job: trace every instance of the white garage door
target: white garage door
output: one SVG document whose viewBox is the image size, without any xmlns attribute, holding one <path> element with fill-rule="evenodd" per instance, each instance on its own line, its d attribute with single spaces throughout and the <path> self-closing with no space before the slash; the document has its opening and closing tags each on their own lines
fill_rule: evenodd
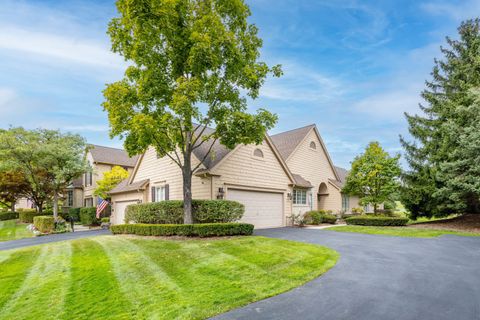
<svg viewBox="0 0 480 320">
<path fill-rule="evenodd" d="M 126 207 L 131 204 L 136 204 L 138 203 L 137 199 L 132 201 L 126 201 L 116 202 L 115 205 L 113 215 L 113 224 L 124 224 L 125 212 Z"/>
<path fill-rule="evenodd" d="M 284 226 L 283 217 L 283 194 L 279 193 L 261 192 L 232 189 L 228 189 L 227 195 L 227 199 L 237 201 L 245 205 L 245 212 L 241 221 L 254 224 L 255 228 L 268 228 Z"/>
</svg>

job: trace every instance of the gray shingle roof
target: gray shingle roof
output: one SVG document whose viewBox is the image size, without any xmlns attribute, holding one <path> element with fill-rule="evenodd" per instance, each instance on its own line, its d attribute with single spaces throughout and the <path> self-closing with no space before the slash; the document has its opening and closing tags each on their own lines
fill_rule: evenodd
<svg viewBox="0 0 480 320">
<path fill-rule="evenodd" d="M 127 152 L 125 150 L 121 149 L 114 148 L 96 145 L 90 145 L 91 147 L 90 152 L 93 158 L 94 162 L 101 163 L 130 167 L 134 167 L 138 158 L 138 156 L 129 157 Z"/>
<path fill-rule="evenodd" d="M 316 126 L 313 124 L 304 127 L 295 129 L 274 135 L 271 136 L 271 138 L 278 150 L 284 160 L 286 160 L 292 153 L 300 142 L 301 142 L 311 129 Z"/>
<path fill-rule="evenodd" d="M 212 148 L 211 152 L 205 159 L 205 155 L 207 154 L 213 140 L 208 140 L 203 143 L 200 147 L 196 148 L 193 152 L 196 157 L 201 161 L 203 158 L 203 164 L 206 169 L 210 169 L 214 167 L 218 163 L 231 151 L 217 140 L 214 144 Z M 202 135 L 205 136 L 210 134 L 215 130 L 207 127 Z M 197 145 L 202 141 L 200 139 Z M 202 127 L 197 130 L 200 130 L 204 127 Z"/>
<path fill-rule="evenodd" d="M 341 188 L 343 188 L 344 184 L 345 184 L 346 178 L 349 172 L 347 169 L 336 166 L 335 165 L 335 169 L 339 178 L 339 180 L 329 179 L 330 181 L 338 187 Z"/>
<path fill-rule="evenodd" d="M 310 181 L 309 181 L 305 179 L 300 175 L 296 174 L 292 174 L 295 180 L 295 185 L 299 187 L 309 188 L 313 187 L 313 186 Z"/>
<path fill-rule="evenodd" d="M 109 194 L 115 194 L 125 192 L 140 190 L 144 189 L 145 185 L 149 182 L 149 179 L 146 179 L 128 184 L 128 178 L 123 180 L 116 186 L 116 187 L 109 192 Z"/>
</svg>

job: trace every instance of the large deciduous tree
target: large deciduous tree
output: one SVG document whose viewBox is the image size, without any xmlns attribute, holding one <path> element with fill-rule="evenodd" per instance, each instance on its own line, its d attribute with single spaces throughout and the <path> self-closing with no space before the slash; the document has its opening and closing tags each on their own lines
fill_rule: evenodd
<svg viewBox="0 0 480 320">
<path fill-rule="evenodd" d="M 364 153 L 356 157 L 352 163 L 352 167 L 347 177 L 345 185 L 341 192 L 348 194 L 360 196 L 361 205 L 372 204 L 376 213 L 380 204 L 385 202 L 391 200 L 398 190 L 399 184 L 398 179 L 400 175 L 401 171 L 399 164 L 399 155 L 392 157 L 382 148 L 378 142 L 371 142 L 367 147 Z"/>
<path fill-rule="evenodd" d="M 29 183 L 25 195 L 34 201 L 38 211 L 42 212 L 44 204 L 48 201 L 53 199 L 55 218 L 58 214 L 58 197 L 70 183 L 87 169 L 86 162 L 84 157 L 85 143 L 82 137 L 68 133 L 64 134 L 58 131 L 41 129 L 33 130 L 26 130 L 22 128 L 12 128 L 0 132 L 0 166 L 2 170 L 13 170 L 21 173 Z"/>
<path fill-rule="evenodd" d="M 102 179 L 97 182 L 97 186 L 94 192 L 94 195 L 99 196 L 104 199 L 108 197 L 108 193 L 119 184 L 122 180 L 127 179 L 129 175 L 128 171 L 123 168 L 119 166 L 114 166 L 111 170 L 104 173 Z"/>
<path fill-rule="evenodd" d="M 205 157 L 211 156 L 211 149 L 217 141 L 229 148 L 234 148 L 238 144 L 261 143 L 267 130 L 273 127 L 278 118 L 263 108 L 254 113 L 247 113 L 247 96 L 254 99 L 258 96 L 260 88 L 269 74 L 281 76 L 280 66 L 269 67 L 264 63 L 258 61 L 262 41 L 258 36 L 257 27 L 247 22 L 251 10 L 242 0 L 200 0 L 140 1 L 117 0 L 117 8 L 120 16 L 110 22 L 108 32 L 111 38 L 113 51 L 123 56 L 129 65 L 122 80 L 108 85 L 104 92 L 105 100 L 102 107 L 108 112 L 111 136 L 125 137 L 125 149 L 132 155 L 144 152 L 149 146 L 153 146 L 160 157 L 166 156 L 179 166 L 183 177 L 184 223 L 192 223 L 191 203 L 192 197 L 191 185 L 193 173 L 201 166 L 202 158 L 197 165 L 192 163 L 192 152 L 203 145 L 207 146 Z"/>
<path fill-rule="evenodd" d="M 420 105 L 421 114 L 411 115 L 406 114 L 413 142 L 401 137 L 401 141 L 405 151 L 406 159 L 410 168 L 403 176 L 402 201 L 413 217 L 421 216 L 443 215 L 449 213 L 466 211 L 472 213 L 480 213 L 480 171 L 478 154 L 475 146 L 480 143 L 479 136 L 475 133 L 478 128 L 478 95 L 474 90 L 480 86 L 480 19 L 464 21 L 458 29 L 459 39 L 446 38 L 448 46 L 440 48 L 443 55 L 442 60 L 436 60 L 432 73 L 432 80 L 426 82 L 426 89 L 421 93 L 425 103 Z"/>
<path fill-rule="evenodd" d="M 19 199 L 27 194 L 29 189 L 29 185 L 27 180 L 25 176 L 21 171 L 15 170 L 10 170 L 0 169 L 0 205 L 10 209 L 11 211 L 15 211 L 15 205 L 18 199 Z"/>
</svg>

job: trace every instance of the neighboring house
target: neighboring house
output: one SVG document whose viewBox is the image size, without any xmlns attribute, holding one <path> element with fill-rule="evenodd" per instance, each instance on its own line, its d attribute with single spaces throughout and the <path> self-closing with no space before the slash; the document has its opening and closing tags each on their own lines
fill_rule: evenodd
<svg viewBox="0 0 480 320">
<path fill-rule="evenodd" d="M 32 200 L 25 197 L 21 197 L 23 198 L 18 199 L 15 205 L 15 210 L 22 209 L 32 209 L 36 208 L 34 203 Z"/>
<path fill-rule="evenodd" d="M 91 145 L 86 155 L 87 160 L 91 168 L 91 170 L 87 172 L 77 179 L 73 181 L 72 185 L 68 187 L 65 193 L 63 210 L 67 210 L 73 207 L 89 207 L 96 206 L 97 202 L 97 198 L 93 194 L 98 181 L 102 179 L 104 173 L 111 170 L 113 166 L 120 166 L 127 170 L 130 174 L 132 172 L 138 157 L 129 157 L 126 150 L 95 145 Z"/>
<path fill-rule="evenodd" d="M 207 157 L 195 173 L 192 182 L 192 193 L 194 199 L 225 199 L 239 201 L 245 205 L 245 213 L 242 221 L 252 223 L 258 228 L 279 227 L 289 224 L 289 216 L 293 213 L 303 213 L 312 209 L 324 209 L 336 212 L 342 210 L 341 178 L 333 165 L 315 124 L 270 137 L 266 136 L 261 145 L 239 145 L 230 151 L 218 142 L 213 147 L 212 156 Z M 182 175 L 179 167 L 167 157 L 158 158 L 154 148 L 150 148 L 140 156 L 130 177 L 122 182 L 110 192 L 113 204 L 112 222 L 116 224 L 124 223 L 125 209 L 129 204 L 183 199 L 182 186 Z M 208 149 L 208 143 L 194 150 L 192 162 L 194 166 L 203 158 Z"/>
</svg>

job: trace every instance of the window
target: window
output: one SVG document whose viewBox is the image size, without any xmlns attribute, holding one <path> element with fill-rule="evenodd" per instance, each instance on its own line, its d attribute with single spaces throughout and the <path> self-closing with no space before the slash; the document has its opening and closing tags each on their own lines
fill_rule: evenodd
<svg viewBox="0 0 480 320">
<path fill-rule="evenodd" d="M 152 192 L 151 194 L 152 202 L 158 202 L 166 200 L 169 200 L 169 186 L 167 183 L 166 185 L 158 186 L 152 186 L 151 191 Z"/>
<path fill-rule="evenodd" d="M 86 207 L 93 207 L 93 198 L 86 198 L 84 201 L 85 208 Z"/>
<path fill-rule="evenodd" d="M 316 145 L 314 141 L 311 141 L 310 144 L 310 148 L 314 150 L 316 150 Z"/>
<path fill-rule="evenodd" d="M 294 189 L 293 192 L 293 204 L 302 204 L 304 205 L 308 202 L 306 202 L 307 196 L 307 192 L 306 190 L 298 189 Z"/>
<path fill-rule="evenodd" d="M 69 207 L 73 207 L 73 190 L 68 190 L 67 193 L 67 200 L 66 198 L 67 206 Z"/>
<path fill-rule="evenodd" d="M 91 186 L 93 182 L 92 176 L 92 172 L 90 171 L 91 172 L 86 172 L 85 175 L 85 186 Z"/>
<path fill-rule="evenodd" d="M 255 157 L 264 158 L 264 155 L 262 150 L 257 148 L 258 149 L 255 149 L 253 154 Z"/>
<path fill-rule="evenodd" d="M 342 210 L 344 211 L 348 211 L 349 209 L 349 196 L 344 194 L 342 194 Z"/>
</svg>

